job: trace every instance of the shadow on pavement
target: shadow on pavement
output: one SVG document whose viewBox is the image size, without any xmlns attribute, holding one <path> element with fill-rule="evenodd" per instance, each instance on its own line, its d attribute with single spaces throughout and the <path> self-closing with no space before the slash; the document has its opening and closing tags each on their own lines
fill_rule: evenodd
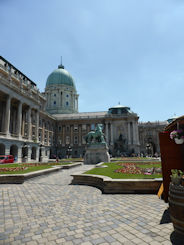
<svg viewBox="0 0 184 245">
<path fill-rule="evenodd" d="M 171 222 L 169 211 L 169 208 L 165 210 L 160 221 L 160 224 L 172 223 Z"/>
<path fill-rule="evenodd" d="M 174 231 L 173 231 L 170 236 L 170 239 L 173 245 L 183 245 L 184 243 L 184 235 L 178 233 Z"/>
</svg>

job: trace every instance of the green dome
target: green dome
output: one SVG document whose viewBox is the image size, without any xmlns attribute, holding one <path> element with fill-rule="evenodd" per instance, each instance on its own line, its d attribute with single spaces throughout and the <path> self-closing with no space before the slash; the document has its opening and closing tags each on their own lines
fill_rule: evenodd
<svg viewBox="0 0 184 245">
<path fill-rule="evenodd" d="M 61 84 L 71 86 L 75 88 L 75 84 L 73 79 L 72 77 L 67 70 L 64 69 L 64 66 L 61 65 L 57 67 L 59 68 L 55 70 L 48 76 L 46 84 L 46 88 L 47 87 L 51 85 L 63 85 Z"/>
</svg>

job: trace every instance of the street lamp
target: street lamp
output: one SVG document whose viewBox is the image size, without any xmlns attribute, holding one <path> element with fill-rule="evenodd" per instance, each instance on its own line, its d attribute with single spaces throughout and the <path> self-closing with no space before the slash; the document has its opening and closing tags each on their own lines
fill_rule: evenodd
<svg viewBox="0 0 184 245">
<path fill-rule="evenodd" d="M 23 162 L 27 162 L 28 154 L 28 146 L 26 142 L 25 142 L 23 146 L 22 147 L 22 160 Z"/>
<path fill-rule="evenodd" d="M 43 159 L 42 154 L 42 149 L 43 145 L 41 144 L 39 144 L 39 162 L 42 162 Z"/>
<path fill-rule="evenodd" d="M 72 150 L 71 146 L 69 144 L 68 150 L 67 148 L 67 152 L 68 158 L 70 158 Z"/>
<path fill-rule="evenodd" d="M 147 154 L 149 157 L 151 149 L 151 145 L 148 143 L 146 146 Z"/>
</svg>

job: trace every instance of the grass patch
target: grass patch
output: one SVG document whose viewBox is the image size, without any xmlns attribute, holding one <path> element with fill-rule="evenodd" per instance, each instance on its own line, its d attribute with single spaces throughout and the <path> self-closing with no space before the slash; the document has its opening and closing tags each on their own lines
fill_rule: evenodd
<svg viewBox="0 0 184 245">
<path fill-rule="evenodd" d="M 147 168 L 151 169 L 152 168 L 156 168 L 154 169 L 161 168 L 161 162 L 152 162 L 154 163 L 146 162 L 147 163 L 141 162 L 136 162 L 138 163 L 132 162 L 134 163 L 120 161 L 121 162 L 116 162 L 104 163 L 103 165 L 109 166 L 105 168 L 94 168 L 84 173 L 85 174 L 90 174 L 107 176 L 112 178 L 113 179 L 146 179 L 161 178 L 163 174 L 159 173 L 154 173 L 150 175 L 144 174 L 145 173 L 140 173 L 139 172 L 146 171 Z M 138 172 L 138 173 L 130 173 L 132 172 Z M 125 171 L 125 173 L 124 173 L 120 171 Z"/>
</svg>

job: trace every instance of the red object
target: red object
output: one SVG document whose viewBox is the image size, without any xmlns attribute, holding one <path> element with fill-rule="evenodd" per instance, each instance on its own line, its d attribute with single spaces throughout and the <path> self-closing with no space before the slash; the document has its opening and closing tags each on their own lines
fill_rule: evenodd
<svg viewBox="0 0 184 245">
<path fill-rule="evenodd" d="M 160 144 L 161 160 L 162 166 L 163 184 L 164 188 L 163 197 L 166 203 L 168 200 L 168 196 L 170 180 L 171 170 L 172 169 L 184 170 L 184 144 L 178 145 L 173 141 L 175 140 L 170 139 L 170 132 L 163 132 L 159 134 Z"/>
<path fill-rule="evenodd" d="M 13 163 L 14 161 L 14 156 L 12 155 L 0 155 L 0 164 L 9 163 Z"/>
</svg>

